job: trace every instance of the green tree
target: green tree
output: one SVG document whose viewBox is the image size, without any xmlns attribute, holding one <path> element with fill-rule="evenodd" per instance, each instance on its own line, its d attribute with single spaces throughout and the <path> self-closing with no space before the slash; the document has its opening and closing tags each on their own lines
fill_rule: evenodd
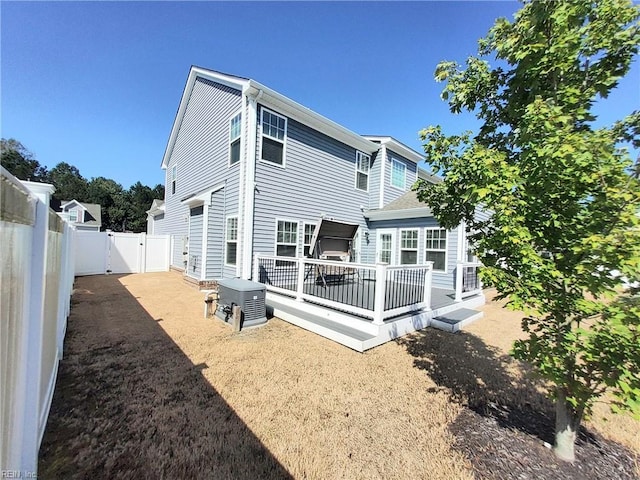
<svg viewBox="0 0 640 480">
<path fill-rule="evenodd" d="M 464 221 L 470 232 L 475 251 L 485 266 L 481 274 L 485 283 L 496 287 L 500 297 L 509 299 L 508 307 L 526 311 L 522 325 L 529 338 L 515 343 L 514 357 L 530 362 L 549 383 L 556 407 L 555 455 L 573 462 L 575 438 L 583 416 L 589 413 L 595 399 L 607 391 L 614 395 L 614 406 L 640 414 L 640 318 L 637 291 L 620 295 L 619 274 L 636 281 L 640 271 L 640 189 L 638 160 L 633 161 L 624 146 L 627 141 L 639 146 L 640 115 L 636 112 L 608 127 L 597 127 L 593 104 L 606 98 L 628 70 L 640 43 L 639 9 L 628 0 L 570 0 L 553 2 L 527 0 L 512 22 L 500 18 L 479 45 L 479 56 L 467 59 L 465 68 L 449 61 L 437 65 L 435 80 L 447 82 L 442 94 L 452 112 L 473 111 L 483 124 L 477 134 L 445 135 L 437 125 L 421 131 L 428 162 L 446 178 L 439 185 L 416 184 L 419 198 L 429 204 L 442 226 L 452 228 Z M 488 221 L 479 221 L 473 214 L 479 206 L 493 213 Z"/>
<path fill-rule="evenodd" d="M 11 173 L 19 179 L 41 182 L 46 182 L 48 179 L 48 173 L 46 167 L 41 165 L 34 157 L 32 153 L 18 141 L 14 139 L 6 139 L 2 138 L 0 141 L 1 159 L 0 163 Z"/>
<path fill-rule="evenodd" d="M 123 187 L 118 183 L 111 179 L 103 177 L 95 177 L 88 182 L 87 189 L 87 202 L 101 205 L 102 225 L 102 229 L 109 229 L 115 231 L 121 231 L 122 221 L 123 216 L 120 206 L 126 202 L 122 198 L 125 194 Z"/>
<path fill-rule="evenodd" d="M 49 180 L 55 187 L 54 198 L 62 201 L 67 200 L 76 200 L 82 202 L 88 202 L 87 191 L 88 181 L 82 176 L 77 168 L 65 162 L 61 162 L 49 171 Z"/>
</svg>

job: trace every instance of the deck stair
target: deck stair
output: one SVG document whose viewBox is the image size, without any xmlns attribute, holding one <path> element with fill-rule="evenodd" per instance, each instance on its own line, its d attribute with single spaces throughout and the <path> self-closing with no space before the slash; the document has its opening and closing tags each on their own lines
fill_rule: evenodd
<svg viewBox="0 0 640 480">
<path fill-rule="evenodd" d="M 482 317 L 483 313 L 474 309 L 466 308 L 461 308 L 435 317 L 430 320 L 430 326 L 442 330 L 453 333 L 458 331 L 470 323 Z"/>
<path fill-rule="evenodd" d="M 484 303 L 484 298 L 474 298 L 458 304 L 440 305 L 435 310 L 410 313 L 387 320 L 383 325 L 374 325 L 371 320 L 306 302 L 298 302 L 293 298 L 267 292 L 267 304 L 273 315 L 295 325 L 325 337 L 360 352 L 367 350 L 414 331 L 431 326 L 450 332 L 455 332 L 482 316 L 482 312 L 468 308 Z"/>
</svg>

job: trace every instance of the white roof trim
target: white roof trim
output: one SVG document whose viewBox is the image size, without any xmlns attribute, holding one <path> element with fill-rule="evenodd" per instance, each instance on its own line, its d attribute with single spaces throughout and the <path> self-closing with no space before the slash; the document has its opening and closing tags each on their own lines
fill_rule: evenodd
<svg viewBox="0 0 640 480">
<path fill-rule="evenodd" d="M 84 210 L 85 211 L 87 211 L 86 207 L 83 206 L 82 203 L 76 200 L 72 200 L 60 205 L 61 210 L 63 210 L 68 206 L 74 203 Z"/>
<path fill-rule="evenodd" d="M 422 207 L 420 208 L 415 208 L 400 210 L 373 210 L 364 212 L 364 217 L 372 221 L 396 220 L 418 218 L 434 217 L 430 208 Z"/>
<path fill-rule="evenodd" d="M 210 203 L 211 194 L 220 190 L 225 187 L 224 182 L 212 188 L 195 194 L 181 201 L 181 203 L 190 207 L 194 207 Z"/>
<path fill-rule="evenodd" d="M 245 88 L 247 81 L 231 76 L 198 67 L 192 66 L 187 79 L 176 115 L 162 161 L 161 167 L 166 170 L 169 159 L 173 149 L 188 103 L 190 97 L 197 78 L 203 78 L 241 91 Z"/>
<path fill-rule="evenodd" d="M 353 132 L 333 121 L 292 100 L 281 94 L 253 80 L 249 80 L 243 92 L 249 96 L 256 97 L 258 102 L 263 105 L 271 108 L 318 131 L 366 153 L 371 154 L 378 151 L 380 146 L 364 137 Z"/>
<path fill-rule="evenodd" d="M 391 137 L 387 136 L 365 136 L 363 137 L 371 141 L 375 140 L 380 142 L 380 144 L 386 146 L 388 150 L 390 150 L 417 164 L 418 163 L 425 160 L 425 155 L 418 152 L 410 148 Z"/>
</svg>

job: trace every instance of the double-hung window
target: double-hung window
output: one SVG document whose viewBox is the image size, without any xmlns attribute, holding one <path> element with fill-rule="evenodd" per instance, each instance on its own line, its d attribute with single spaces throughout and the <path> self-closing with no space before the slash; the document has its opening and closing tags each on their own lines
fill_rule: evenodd
<svg viewBox="0 0 640 480">
<path fill-rule="evenodd" d="M 287 119 L 270 111 L 263 108 L 261 112 L 262 144 L 261 159 L 279 165 L 284 165 L 284 154 L 287 125 Z"/>
<path fill-rule="evenodd" d="M 418 229 L 411 229 L 409 230 L 401 230 L 400 253 L 400 264 L 418 264 Z"/>
<path fill-rule="evenodd" d="M 392 160 L 391 179 L 391 185 L 395 187 L 399 188 L 403 190 L 406 188 L 406 165 L 402 162 L 394 159 Z"/>
<path fill-rule="evenodd" d="M 236 265 L 237 261 L 237 251 L 238 229 L 238 217 L 227 217 L 226 226 L 226 242 L 225 264 L 230 265 Z"/>
<path fill-rule="evenodd" d="M 176 193 L 177 173 L 177 165 L 174 165 L 171 170 L 171 193 L 172 195 Z"/>
<path fill-rule="evenodd" d="M 240 158 L 241 138 L 242 114 L 243 113 L 239 113 L 232 118 L 231 117 L 229 128 L 230 145 L 229 148 L 229 165 L 233 165 L 239 162 Z"/>
<path fill-rule="evenodd" d="M 433 269 L 436 271 L 446 271 L 446 260 L 447 238 L 447 233 L 445 229 L 437 228 L 429 228 L 425 230 L 425 261 L 433 261 Z"/>
<path fill-rule="evenodd" d="M 286 256 L 293 257 L 297 256 L 297 243 L 298 223 L 293 221 L 286 221 L 281 220 L 277 221 L 276 242 L 276 256 Z"/>
<path fill-rule="evenodd" d="M 356 189 L 364 191 L 368 191 L 369 183 L 370 157 L 362 152 L 358 151 L 356 153 L 356 174 L 355 185 Z"/>
<path fill-rule="evenodd" d="M 74 209 L 69 210 L 69 221 L 72 222 L 77 222 L 78 220 L 78 210 L 74 208 Z"/>
<path fill-rule="evenodd" d="M 304 257 L 310 257 L 310 248 L 313 235 L 315 228 L 315 224 L 305 223 L 304 226 L 304 244 L 303 242 L 304 248 Z"/>
</svg>

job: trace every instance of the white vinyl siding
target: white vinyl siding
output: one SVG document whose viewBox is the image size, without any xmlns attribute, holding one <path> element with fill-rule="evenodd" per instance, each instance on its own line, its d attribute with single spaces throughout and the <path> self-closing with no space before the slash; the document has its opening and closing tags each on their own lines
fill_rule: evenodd
<svg viewBox="0 0 640 480">
<path fill-rule="evenodd" d="M 284 166 L 285 154 L 285 147 L 287 127 L 287 119 L 264 108 L 261 111 L 261 128 L 262 132 L 261 141 L 261 160 L 272 163 L 277 165 Z"/>
<path fill-rule="evenodd" d="M 231 119 L 229 125 L 229 165 L 233 165 L 239 162 L 240 158 L 241 144 L 242 115 L 243 113 L 239 113 L 232 118 Z"/>
<path fill-rule="evenodd" d="M 356 172 L 355 185 L 356 189 L 368 192 L 369 188 L 370 156 L 363 153 L 357 150 L 356 155 Z"/>
<path fill-rule="evenodd" d="M 413 229 L 409 230 L 400 230 L 400 264 L 418 264 L 418 237 L 419 233 L 417 229 Z"/>
<path fill-rule="evenodd" d="M 433 261 L 433 271 L 447 271 L 447 232 L 445 229 L 437 228 L 427 228 L 425 231 L 425 261 Z"/>
<path fill-rule="evenodd" d="M 391 177 L 391 185 L 397 188 L 404 190 L 406 189 L 406 165 L 402 162 L 394 159 L 392 162 Z"/>
<path fill-rule="evenodd" d="M 225 248 L 225 265 L 237 265 L 237 251 L 238 229 L 238 216 L 233 216 L 231 217 L 227 217 L 226 224 L 226 235 Z"/>
</svg>

